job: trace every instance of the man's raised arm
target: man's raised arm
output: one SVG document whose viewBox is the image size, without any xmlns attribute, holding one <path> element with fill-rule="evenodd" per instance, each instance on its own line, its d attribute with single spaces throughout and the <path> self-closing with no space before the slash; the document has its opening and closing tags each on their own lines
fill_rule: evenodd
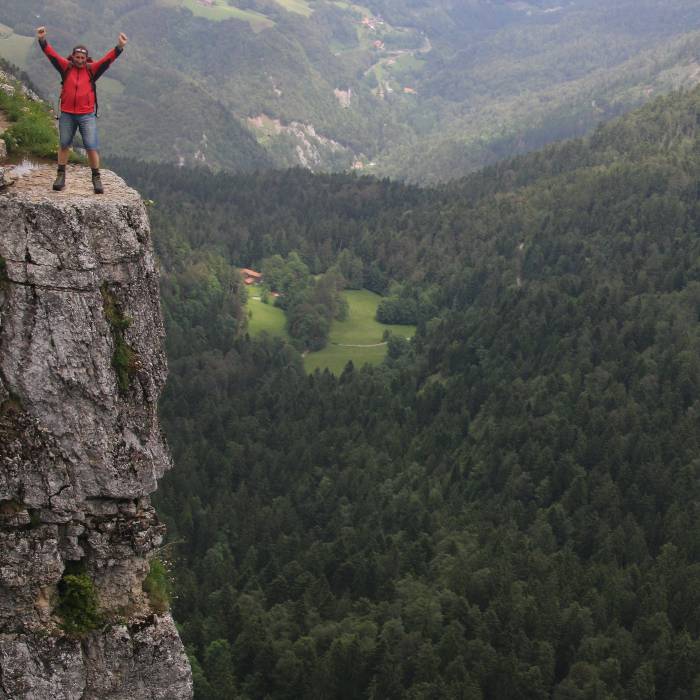
<svg viewBox="0 0 700 700">
<path fill-rule="evenodd" d="M 36 34 L 39 44 L 42 50 L 59 73 L 63 74 L 69 65 L 69 62 L 66 58 L 59 55 L 48 42 L 46 38 L 47 33 L 45 27 L 42 26 L 37 29 Z"/>
<path fill-rule="evenodd" d="M 100 77 L 117 57 L 121 54 L 128 40 L 124 33 L 120 33 L 116 46 L 108 52 L 100 59 L 91 64 L 91 68 L 94 80 Z"/>
</svg>

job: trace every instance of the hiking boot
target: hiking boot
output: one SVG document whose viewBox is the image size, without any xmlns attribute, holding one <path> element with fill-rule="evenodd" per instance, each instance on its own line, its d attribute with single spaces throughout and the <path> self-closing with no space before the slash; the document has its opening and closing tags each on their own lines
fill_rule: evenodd
<svg viewBox="0 0 700 700">
<path fill-rule="evenodd" d="M 93 173 L 92 177 L 92 181 L 93 187 L 95 194 L 104 194 L 104 189 L 101 180 L 100 173 Z"/>
<path fill-rule="evenodd" d="M 55 180 L 53 184 L 53 191 L 60 191 L 64 189 L 65 185 L 65 171 L 59 171 Z"/>
</svg>

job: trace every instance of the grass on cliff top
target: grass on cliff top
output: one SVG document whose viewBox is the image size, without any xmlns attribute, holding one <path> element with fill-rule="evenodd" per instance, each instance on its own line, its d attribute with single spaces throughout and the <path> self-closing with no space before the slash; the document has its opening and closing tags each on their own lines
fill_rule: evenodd
<svg viewBox="0 0 700 700">
<path fill-rule="evenodd" d="M 10 86 L 14 88 L 14 94 L 9 94 L 0 89 L 0 110 L 6 117 L 10 125 L 0 136 L 5 141 L 9 155 L 32 155 L 44 158 L 54 158 L 57 152 L 58 136 L 54 118 L 48 106 L 42 102 L 35 102 L 27 98 L 23 93 L 19 82 L 13 81 Z"/>
</svg>

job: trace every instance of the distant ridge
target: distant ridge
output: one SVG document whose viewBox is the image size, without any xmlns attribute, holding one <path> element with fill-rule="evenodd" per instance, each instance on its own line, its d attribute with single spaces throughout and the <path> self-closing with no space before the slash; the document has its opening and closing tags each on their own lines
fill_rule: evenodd
<svg viewBox="0 0 700 700">
<path fill-rule="evenodd" d="M 444 0 L 373 0 L 368 7 L 322 0 L 310 4 L 295 0 L 251 3 L 248 8 L 219 3 L 205 6 L 191 0 L 140 0 L 111 3 L 106 16 L 87 0 L 79 0 L 83 39 L 100 51 L 114 41 L 110 28 L 121 26 L 133 38 L 126 56 L 103 81 L 104 148 L 109 154 L 247 172 L 268 167 L 306 166 L 317 172 L 350 170 L 426 183 L 444 182 L 489 164 L 561 139 L 584 135 L 597 125 L 674 88 L 694 86 L 700 78 L 700 11 L 690 0 L 660 0 L 550 4 Z M 37 13 L 51 28 L 58 47 L 67 52 L 75 38 L 70 0 L 39 1 L 29 4 L 0 0 L 0 54 L 14 57 L 48 95 L 56 94 L 56 84 L 32 40 Z"/>
</svg>

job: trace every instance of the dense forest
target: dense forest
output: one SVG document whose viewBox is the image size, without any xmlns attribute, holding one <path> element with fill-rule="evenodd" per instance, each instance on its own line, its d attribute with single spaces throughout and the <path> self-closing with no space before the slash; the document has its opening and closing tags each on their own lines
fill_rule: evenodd
<svg viewBox="0 0 700 700">
<path fill-rule="evenodd" d="M 438 189 L 420 189 L 350 175 L 314 176 L 301 170 L 241 177 L 120 161 L 111 164 L 152 201 L 152 223 L 162 267 L 171 374 L 161 411 L 177 467 L 163 482 L 156 502 L 170 529 L 175 615 L 191 654 L 198 700 L 261 698 L 390 698 L 691 700 L 700 696 L 700 354 L 700 91 L 679 93 L 598 129 L 590 138 L 561 144 L 490 168 Z M 277 339 L 248 337 L 237 266 L 293 253 L 315 274 L 327 272 L 347 250 L 362 261 L 364 278 L 385 292 L 400 281 L 403 299 L 423 300 L 417 336 L 410 342 L 393 337 L 384 365 L 305 374 L 297 350 Z"/>
</svg>

